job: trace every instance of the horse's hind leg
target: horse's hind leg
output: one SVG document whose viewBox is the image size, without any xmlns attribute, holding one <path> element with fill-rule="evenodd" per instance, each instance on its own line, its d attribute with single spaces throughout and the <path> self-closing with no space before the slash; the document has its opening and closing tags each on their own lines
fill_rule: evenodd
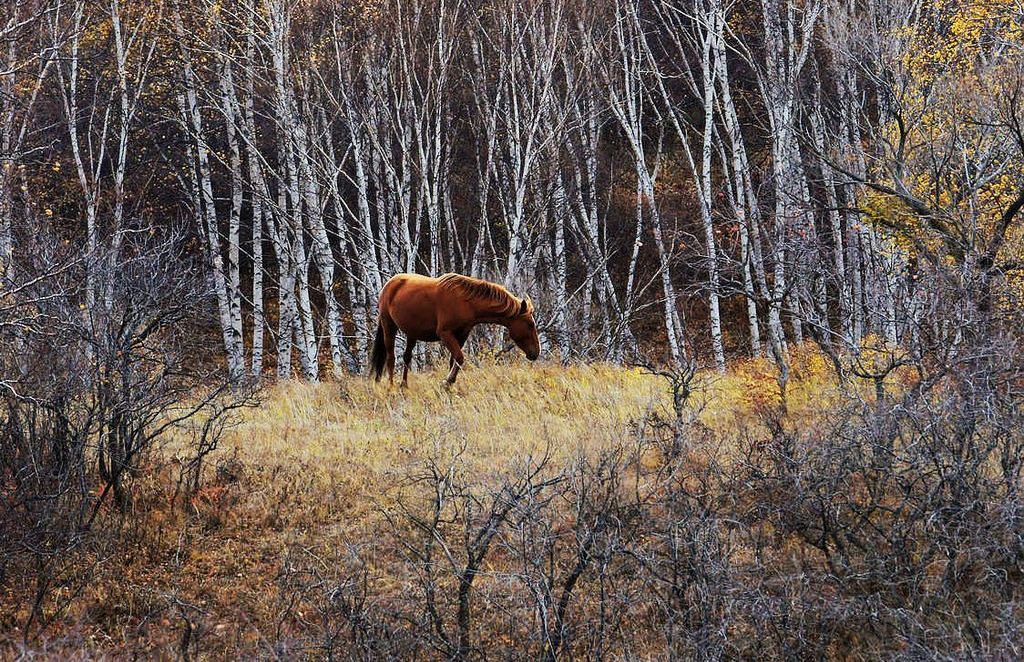
<svg viewBox="0 0 1024 662">
<path fill-rule="evenodd" d="M 389 383 L 393 384 L 394 371 L 395 367 L 395 340 L 397 332 L 397 325 L 391 320 L 386 318 L 382 318 L 386 356 L 385 364 L 389 377 Z"/>
<path fill-rule="evenodd" d="M 403 388 L 408 386 L 408 374 L 416 341 L 414 339 L 407 337 L 406 347 L 403 356 L 403 372 L 401 385 Z"/>
</svg>

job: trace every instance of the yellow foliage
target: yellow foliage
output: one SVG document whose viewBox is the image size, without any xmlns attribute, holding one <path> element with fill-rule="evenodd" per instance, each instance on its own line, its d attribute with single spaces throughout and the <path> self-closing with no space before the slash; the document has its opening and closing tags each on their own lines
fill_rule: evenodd
<svg viewBox="0 0 1024 662">
<path fill-rule="evenodd" d="M 911 193 L 939 215 L 943 233 L 951 236 L 957 244 L 972 243 L 984 247 L 1005 208 L 1019 193 L 1024 171 L 1020 153 L 1005 154 L 1008 136 L 992 127 L 998 126 L 1009 91 L 1019 84 L 1019 61 L 1024 43 L 1019 0 L 930 0 L 923 19 L 890 35 L 899 45 L 895 59 L 887 63 L 899 78 L 894 102 L 903 121 L 900 125 L 893 121 L 880 128 L 883 144 L 888 144 L 905 171 L 901 176 Z M 877 194 L 862 194 L 860 203 L 867 211 L 867 219 L 877 226 L 883 226 L 904 239 L 904 247 L 928 245 L 928 234 L 937 228 L 928 227 L 907 208 Z M 930 248 L 939 247 L 932 235 Z M 889 173 L 878 173 L 884 179 Z"/>
</svg>

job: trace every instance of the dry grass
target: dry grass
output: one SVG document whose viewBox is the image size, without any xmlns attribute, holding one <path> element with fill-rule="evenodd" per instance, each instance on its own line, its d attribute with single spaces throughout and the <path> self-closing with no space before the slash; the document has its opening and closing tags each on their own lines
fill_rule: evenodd
<svg viewBox="0 0 1024 662">
<path fill-rule="evenodd" d="M 670 416 L 671 398 L 667 382 L 640 369 L 603 364 L 563 366 L 547 363 L 486 364 L 463 371 L 457 384 L 449 390 L 439 386 L 446 371 L 440 368 L 412 374 L 409 388 L 403 389 L 357 376 L 319 384 L 291 381 L 277 383 L 264 390 L 260 405 L 246 414 L 241 424 L 227 433 L 219 453 L 236 456 L 246 466 L 292 471 L 303 466 L 303 482 L 322 480 L 352 482 L 369 498 L 379 496 L 377 481 L 405 472 L 425 460 L 465 450 L 461 457 L 470 470 L 485 472 L 500 469 L 514 460 L 550 454 L 554 459 L 601 450 L 628 438 L 639 421 Z M 724 440 L 760 425 L 760 409 L 778 405 L 774 368 L 767 360 L 752 360 L 736 365 L 726 376 L 707 371 L 698 376 L 691 406 L 702 422 Z M 841 397 L 820 355 L 809 352 L 796 356 L 795 377 L 788 391 L 789 421 L 810 421 Z"/>
<path fill-rule="evenodd" d="M 408 390 L 371 382 L 362 378 L 348 378 L 341 382 L 317 384 L 283 382 L 268 389 L 262 406 L 225 440 L 249 460 L 353 463 L 373 473 L 386 470 L 418 458 L 426 444 L 466 444 L 474 459 L 486 464 L 513 454 L 540 453 L 547 441 L 558 451 L 588 447 L 620 434 L 624 425 L 665 404 L 663 384 L 639 371 L 600 365 L 565 367 L 550 365 L 521 365 L 489 366 L 466 370 L 451 391 L 438 386 L 444 373 L 438 370 L 414 374 Z"/>
<path fill-rule="evenodd" d="M 138 540 L 130 555 L 104 560 L 99 577 L 47 635 L 54 649 L 66 653 L 68 645 L 101 653 L 131 650 L 164 658 L 178 654 L 187 619 L 198 628 L 192 636 L 212 658 L 240 651 L 255 652 L 273 638 L 283 609 L 275 583 L 296 548 L 315 555 L 354 546 L 373 545 L 383 527 L 382 514 L 395 488 L 429 458 L 450 457 L 461 450 L 465 470 L 484 481 L 525 457 L 549 454 L 555 459 L 595 452 L 628 438 L 640 421 L 669 416 L 671 398 L 665 381 L 638 370 L 605 365 L 495 364 L 487 362 L 465 370 L 453 390 L 440 389 L 441 369 L 415 373 L 406 391 L 357 377 L 321 384 L 283 382 L 267 387 L 258 406 L 227 434 L 211 461 L 205 487 L 183 508 L 170 502 L 175 466 L 172 460 L 146 478 L 135 508 L 148 511 L 126 534 Z M 725 440 L 756 423 L 755 409 L 775 404 L 774 372 L 766 362 L 751 361 L 724 375 L 700 375 L 695 404 L 701 408 L 700 420 Z M 799 360 L 789 400 L 791 417 L 811 417 L 835 395 L 821 359 L 807 355 Z M 66 631 L 77 633 L 74 639 L 60 639 Z M 388 572 L 383 561 L 377 579 Z"/>
<path fill-rule="evenodd" d="M 412 374 L 408 390 L 358 377 L 318 384 L 288 381 L 267 388 L 260 406 L 226 437 L 224 444 L 248 463 L 310 463 L 332 473 L 343 467 L 377 475 L 421 460 L 430 448 L 466 446 L 468 459 L 482 467 L 492 467 L 516 456 L 536 455 L 549 450 L 555 457 L 602 447 L 620 440 L 633 424 L 652 415 L 667 416 L 671 408 L 667 382 L 640 369 L 601 364 L 564 366 L 542 363 L 534 365 L 523 363 L 504 365 L 490 363 L 465 370 L 451 391 L 439 386 L 445 373 L 440 368 Z M 725 438 L 742 426 L 756 425 L 756 409 L 778 403 L 774 368 L 767 360 L 752 360 L 736 365 L 726 376 L 708 372 L 698 375 L 693 404 L 703 423 Z M 788 393 L 789 412 L 794 420 L 809 419 L 841 397 L 821 356 L 808 351 L 795 361 L 796 374 Z"/>
</svg>

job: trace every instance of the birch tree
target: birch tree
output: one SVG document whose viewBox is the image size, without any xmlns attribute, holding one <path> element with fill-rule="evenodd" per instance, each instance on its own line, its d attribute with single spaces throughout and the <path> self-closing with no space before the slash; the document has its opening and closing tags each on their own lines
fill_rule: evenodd
<svg viewBox="0 0 1024 662">
<path fill-rule="evenodd" d="M 566 18 L 561 2 L 525 2 L 521 0 L 504 0 L 493 12 L 491 30 L 497 74 L 490 102 L 497 113 L 495 122 L 496 184 L 502 217 L 507 233 L 507 252 L 502 279 L 510 287 L 531 281 L 533 277 L 528 250 L 531 239 L 527 224 L 528 204 L 527 197 L 533 178 L 538 176 L 538 164 L 560 122 L 560 116 L 553 125 L 549 120 L 550 106 L 555 100 L 558 62 L 565 43 Z"/>
<path fill-rule="evenodd" d="M 725 371 L 725 363 L 720 306 L 720 281 L 718 249 L 713 217 L 712 164 L 716 134 L 715 112 L 717 70 L 712 59 L 718 54 L 713 45 L 723 31 L 723 13 L 717 0 L 697 6 L 689 31 L 681 23 L 682 14 L 678 8 L 664 3 L 657 8 L 672 47 L 672 59 L 693 63 L 681 73 L 701 106 L 703 121 L 700 127 L 693 126 L 683 118 L 666 86 L 665 77 L 641 27 L 637 30 L 651 69 L 655 72 L 657 89 L 664 107 L 664 112 L 671 122 L 695 185 L 704 234 L 708 277 L 707 295 L 708 299 L 710 333 L 715 364 L 720 373 Z M 699 140 L 699 160 L 690 144 L 692 131 Z M 683 36 L 690 32 L 688 40 Z"/>
<path fill-rule="evenodd" d="M 650 82 L 644 79 L 645 64 L 648 60 L 641 35 L 642 29 L 634 6 L 617 2 L 613 44 L 617 50 L 616 59 L 603 74 L 607 87 L 610 108 L 632 151 L 637 181 L 638 221 L 646 208 L 658 255 L 660 280 L 662 285 L 664 320 L 670 354 L 675 364 L 682 365 L 685 359 L 683 324 L 678 310 L 676 291 L 671 272 L 671 245 L 666 243 L 664 230 L 655 192 L 655 184 L 658 162 L 661 156 L 661 139 L 653 168 L 649 166 L 645 145 L 644 104 L 648 102 Z"/>
<path fill-rule="evenodd" d="M 19 164 L 36 148 L 26 140 L 30 130 L 34 125 L 36 105 L 55 61 L 54 57 L 62 45 L 64 35 L 61 29 L 52 29 L 48 35 L 45 27 L 49 14 L 56 13 L 58 6 L 50 2 L 27 3 L 16 0 L 7 0 L 2 4 L 7 20 L 0 28 L 0 123 L 0 286 L 12 276 L 12 259 L 14 251 L 13 228 L 15 213 L 15 192 Z"/>
<path fill-rule="evenodd" d="M 757 301 L 769 301 L 771 294 L 768 285 L 762 245 L 761 206 L 756 193 L 748 152 L 732 91 L 728 57 L 731 51 L 726 47 L 725 30 L 728 16 L 722 3 L 715 1 L 712 7 L 718 15 L 717 25 L 724 29 L 715 34 L 712 43 L 713 57 L 719 89 L 718 104 L 727 139 L 725 147 L 729 156 L 726 171 L 731 182 L 730 193 L 741 241 L 741 266 L 743 271 L 744 295 L 747 301 L 747 315 L 754 357 L 761 354 Z M 774 356 L 784 355 L 785 340 L 780 318 L 776 315 L 769 314 L 767 333 Z"/>
<path fill-rule="evenodd" d="M 583 317 L 587 325 L 592 324 L 591 299 L 595 300 L 601 328 L 599 342 L 604 348 L 604 356 L 613 360 L 621 360 L 627 347 L 635 349 L 636 341 L 628 324 L 629 320 L 608 267 L 612 259 L 599 207 L 600 186 L 598 168 L 598 161 L 602 143 L 602 130 L 607 121 L 604 96 L 600 88 L 599 59 L 605 55 L 594 48 L 599 20 L 592 14 L 586 14 L 577 21 L 574 33 L 575 42 L 563 57 L 562 66 L 566 97 L 569 101 L 568 116 L 565 131 L 571 152 L 567 163 L 572 175 L 572 208 L 574 212 L 577 243 L 586 267 L 587 278 L 582 295 Z M 642 227 L 638 227 L 632 247 L 639 249 L 638 241 L 642 238 Z M 633 259 L 627 280 L 632 283 L 635 279 Z"/>
<path fill-rule="evenodd" d="M 95 91 L 92 101 L 83 112 L 82 105 L 81 41 L 83 33 L 90 25 L 92 17 L 86 13 L 86 2 L 76 2 L 70 10 L 71 16 L 70 36 L 66 50 L 57 69 L 64 120 L 78 182 L 83 200 L 85 223 L 85 251 L 87 256 L 96 255 L 99 243 L 100 230 L 98 226 L 101 183 L 108 141 L 110 105 L 99 97 L 99 86 Z M 95 304 L 97 293 L 92 273 L 96 270 L 87 267 L 86 308 L 92 310 Z M 63 29 L 58 12 L 51 16 L 51 30 L 55 40 Z M 80 128 L 83 113 L 88 150 L 84 150 Z"/>
<path fill-rule="evenodd" d="M 199 104 L 198 80 L 188 48 L 185 29 L 179 12 L 173 18 L 179 43 L 182 66 L 181 74 L 182 92 L 176 97 L 183 127 L 192 140 L 189 149 L 191 158 L 190 168 L 192 199 L 196 222 L 207 242 L 206 249 L 212 271 L 222 333 L 228 365 L 229 378 L 233 381 L 240 381 L 245 373 L 244 347 L 239 314 L 238 290 L 225 271 L 221 247 L 219 226 L 213 188 L 210 155 L 204 131 L 204 122 Z M 229 255 L 237 256 L 237 231 L 234 237 L 236 246 L 229 248 Z"/>
<path fill-rule="evenodd" d="M 122 232 L 126 225 L 125 213 L 126 199 L 125 180 L 129 157 L 129 145 L 138 108 L 148 84 L 149 72 L 157 44 L 157 36 L 152 31 L 150 26 L 161 21 L 163 8 L 161 3 L 137 8 L 123 6 L 120 0 L 110 0 L 109 13 L 116 76 L 115 91 L 118 113 L 116 119 L 116 151 L 113 155 L 113 199 L 110 261 L 119 259 L 121 246 L 124 236 Z M 109 309 L 112 304 L 113 293 L 108 287 L 104 293 L 104 305 Z"/>
</svg>

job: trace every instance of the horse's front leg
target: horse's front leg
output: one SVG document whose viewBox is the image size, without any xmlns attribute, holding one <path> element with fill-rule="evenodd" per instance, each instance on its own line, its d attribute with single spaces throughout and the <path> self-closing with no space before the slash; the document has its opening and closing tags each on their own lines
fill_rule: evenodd
<svg viewBox="0 0 1024 662">
<path fill-rule="evenodd" d="M 456 334 L 451 332 L 438 332 L 439 338 L 451 354 L 450 367 L 449 373 L 445 381 L 450 385 L 454 383 L 465 358 L 462 349 L 462 342 Z"/>
<path fill-rule="evenodd" d="M 401 386 L 404 388 L 408 386 L 408 375 L 410 366 L 414 351 L 416 341 L 417 340 L 407 337 L 406 347 L 403 356 L 403 370 Z"/>
<path fill-rule="evenodd" d="M 461 349 L 464 346 L 470 332 L 461 330 L 454 333 Z M 450 371 L 455 364 L 455 360 L 454 355 L 450 354 L 449 363 L 449 367 Z"/>
</svg>

